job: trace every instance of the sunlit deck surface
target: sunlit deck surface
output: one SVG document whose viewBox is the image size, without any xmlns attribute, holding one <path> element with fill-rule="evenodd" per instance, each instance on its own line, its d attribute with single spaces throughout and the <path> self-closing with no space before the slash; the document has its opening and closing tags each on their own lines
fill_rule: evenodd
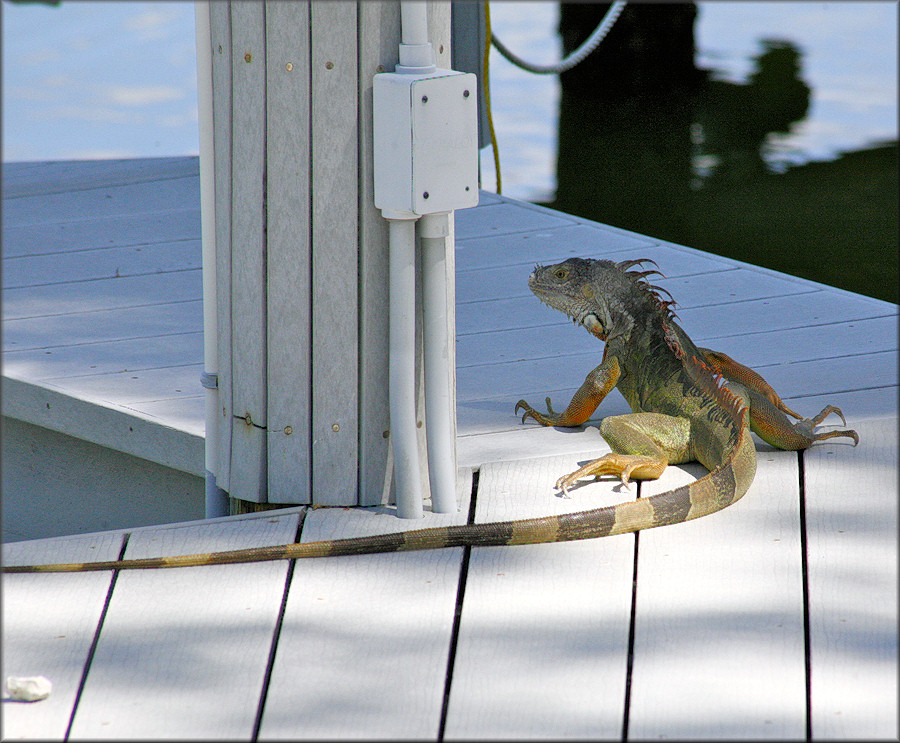
<svg viewBox="0 0 900 743">
<path fill-rule="evenodd" d="M 601 358 L 602 344 L 530 295 L 526 282 L 533 265 L 573 256 L 654 259 L 667 278 L 657 281 L 676 298 L 678 319 L 697 344 L 721 350 L 760 371 L 791 407 L 811 416 L 829 403 L 841 407 L 861 444 L 835 438 L 799 454 L 775 450 L 759 441 L 757 478 L 743 500 L 716 515 L 668 528 L 592 541 L 137 572 L 6 576 L 3 580 L 3 675 L 45 675 L 55 686 L 44 702 L 2 704 L 2 738 L 527 738 L 865 738 L 897 738 L 897 306 L 486 193 L 478 208 L 456 213 L 460 513 L 427 516 L 415 526 L 466 522 L 473 496 L 476 522 L 580 510 L 635 497 L 612 481 L 593 482 L 560 499 L 551 487 L 558 476 L 608 449 L 595 429 L 600 416 L 628 411 L 615 391 L 588 425 L 573 432 L 524 424 L 512 413 L 516 400 L 563 405 Z M 13 164 L 3 168 L 3 407 L 6 415 L 78 436 L 84 410 L 91 408 L 89 436 L 102 443 L 104 426 L 133 422 L 131 451 L 203 473 L 203 433 L 199 183 L 196 157 L 123 161 Z M 393 517 L 391 508 L 307 510 L 301 507 L 248 516 L 5 544 L 5 564 L 97 560 L 188 553 L 393 531 L 414 526 Z M 642 484 L 644 497 L 702 474 L 700 466 L 671 467 L 659 482 Z"/>
</svg>

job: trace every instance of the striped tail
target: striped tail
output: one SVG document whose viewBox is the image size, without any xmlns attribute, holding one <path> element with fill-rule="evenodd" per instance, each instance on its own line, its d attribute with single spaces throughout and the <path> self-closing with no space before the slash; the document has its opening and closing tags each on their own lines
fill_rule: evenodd
<svg viewBox="0 0 900 743">
<path fill-rule="evenodd" d="M 755 473 L 756 461 L 755 448 L 746 423 L 747 410 L 741 411 L 738 439 L 725 462 L 697 481 L 648 498 L 574 513 L 520 520 L 432 528 L 338 540 L 261 547 L 202 554 L 102 562 L 19 566 L 3 566 L 3 573 L 73 572 L 133 569 L 152 569 L 380 553 L 464 546 L 499 546 L 569 541 L 603 537 L 687 521 L 721 510 L 739 499 L 747 491 Z"/>
</svg>

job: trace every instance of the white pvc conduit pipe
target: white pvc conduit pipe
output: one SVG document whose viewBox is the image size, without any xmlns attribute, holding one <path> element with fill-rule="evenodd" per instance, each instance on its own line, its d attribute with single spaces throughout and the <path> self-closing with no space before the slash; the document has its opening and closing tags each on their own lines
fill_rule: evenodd
<svg viewBox="0 0 900 743">
<path fill-rule="evenodd" d="M 448 308 L 447 263 L 449 213 L 424 215 L 382 206 L 382 214 L 389 222 L 389 278 L 390 282 L 389 339 L 389 406 L 398 517 L 421 518 L 424 514 L 416 419 L 415 367 L 415 244 L 417 219 L 423 252 L 423 290 L 425 354 L 425 399 L 429 478 L 433 511 L 443 513 L 456 512 L 456 455 L 451 388 L 450 347 Z M 400 3 L 401 19 L 401 42 L 396 73 L 425 76 L 435 71 L 435 56 L 428 40 L 426 4 L 420 0 L 404 0 Z"/>
<path fill-rule="evenodd" d="M 206 479 L 205 514 L 208 519 L 228 514 L 228 499 L 226 493 L 217 487 L 218 395 L 217 385 L 218 363 L 217 334 L 217 287 L 215 219 L 212 77 L 212 59 L 209 6 L 208 0 L 196 0 L 195 5 L 195 24 L 197 65 L 200 167 L 203 309 L 204 347 L 204 371 L 201 379 L 205 390 L 205 461 Z"/>
<path fill-rule="evenodd" d="M 421 491 L 416 419 L 415 370 L 415 219 L 390 218 L 389 223 L 389 407 L 396 493 L 397 515 L 401 518 L 423 518 L 423 500 Z"/>
<path fill-rule="evenodd" d="M 454 408 L 450 385 L 452 371 L 450 367 L 452 338 L 449 332 L 448 307 L 454 307 L 454 298 L 450 296 L 448 283 L 449 217 L 448 212 L 421 216 L 418 225 L 422 251 L 424 326 L 424 363 L 427 452 L 432 503 L 432 510 L 439 513 L 455 513 L 458 508 L 456 497 L 456 446 L 452 418 Z"/>
</svg>

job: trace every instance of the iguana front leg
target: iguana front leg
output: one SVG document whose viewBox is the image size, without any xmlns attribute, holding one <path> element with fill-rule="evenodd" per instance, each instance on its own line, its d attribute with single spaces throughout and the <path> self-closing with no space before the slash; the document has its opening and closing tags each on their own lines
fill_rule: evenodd
<svg viewBox="0 0 900 743">
<path fill-rule="evenodd" d="M 750 429 L 771 445 L 787 450 L 799 450 L 808 448 L 813 442 L 836 437 L 849 437 L 858 445 L 859 437 L 854 430 L 841 430 L 816 433 L 815 428 L 831 413 L 837 414 L 846 426 L 846 421 L 840 409 L 829 404 L 813 418 L 804 418 L 789 408 L 769 384 L 755 371 L 735 361 L 725 354 L 704 348 L 699 348 L 707 364 L 729 381 L 735 382 L 747 390 L 750 413 Z M 789 421 L 786 414 L 798 419 L 796 423 Z"/>
<path fill-rule="evenodd" d="M 545 426 L 578 426 L 587 421 L 603 399 L 616 385 L 621 375 L 621 370 L 616 356 L 607 356 L 602 363 L 590 372 L 564 411 L 558 415 L 552 408 L 550 398 L 546 397 L 547 414 L 538 412 L 522 399 L 516 405 L 516 414 L 520 408 L 524 410 L 522 422 L 530 417 Z"/>
<path fill-rule="evenodd" d="M 683 463 L 693 459 L 690 440 L 690 423 L 688 419 L 657 413 L 644 412 L 603 418 L 599 431 L 614 451 L 586 464 L 574 472 L 560 478 L 555 486 L 565 493 L 579 479 L 584 477 L 610 475 L 618 476 L 627 488 L 630 479 L 658 479 L 669 464 Z"/>
</svg>

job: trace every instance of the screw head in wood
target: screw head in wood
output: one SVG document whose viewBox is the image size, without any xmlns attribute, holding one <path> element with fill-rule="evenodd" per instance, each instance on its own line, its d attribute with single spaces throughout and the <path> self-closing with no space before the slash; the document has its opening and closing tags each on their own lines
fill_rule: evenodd
<svg viewBox="0 0 900 743">
<path fill-rule="evenodd" d="M 252 53 L 248 52 L 244 54 L 244 59 L 246 63 L 250 63 L 252 60 Z"/>
<path fill-rule="evenodd" d="M 294 432 L 292 426 L 288 425 L 284 427 L 284 431 L 285 435 L 290 435 Z"/>
<path fill-rule="evenodd" d="M 338 432 L 340 431 L 340 427 L 339 424 L 336 423 L 332 425 L 332 428 L 333 432 Z"/>
</svg>

